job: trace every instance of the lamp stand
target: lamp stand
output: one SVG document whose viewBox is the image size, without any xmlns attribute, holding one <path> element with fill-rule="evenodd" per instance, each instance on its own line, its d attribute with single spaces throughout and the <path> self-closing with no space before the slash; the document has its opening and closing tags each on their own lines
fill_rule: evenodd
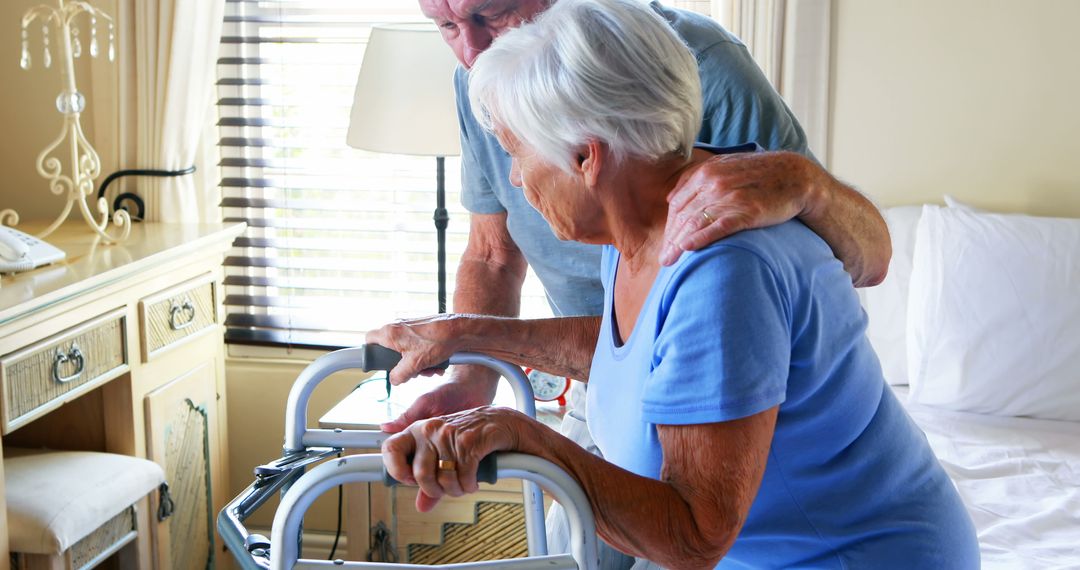
<svg viewBox="0 0 1080 570">
<path fill-rule="evenodd" d="M 448 226 L 449 217 L 445 204 L 445 156 L 436 156 L 437 165 L 436 172 L 437 183 L 436 190 L 436 207 L 433 217 L 437 234 L 437 271 L 438 293 L 438 310 L 440 314 L 446 312 L 446 230 Z"/>
<path fill-rule="evenodd" d="M 60 216 L 37 237 L 44 237 L 52 233 L 68 216 L 74 205 L 78 205 L 83 218 L 104 241 L 110 243 L 125 240 L 130 233 L 131 221 L 128 213 L 122 209 L 113 213 L 112 221 L 120 230 L 120 236 L 113 236 L 106 232 L 109 222 L 108 204 L 103 197 L 97 201 L 97 209 L 101 220 L 96 220 L 85 200 L 93 198 L 93 181 L 100 173 L 100 159 L 82 131 L 79 118 L 85 107 L 85 97 L 76 89 L 73 59 L 82 55 L 82 46 L 75 20 L 77 16 L 84 15 L 88 18 L 90 35 L 89 48 L 90 57 L 96 58 L 99 52 L 98 35 L 98 17 L 108 23 L 108 59 L 113 62 L 115 55 L 115 33 L 112 19 L 102 11 L 81 0 L 56 0 L 56 6 L 40 5 L 30 8 L 22 18 L 22 48 L 20 66 L 24 69 L 30 69 L 29 26 L 37 20 L 41 23 L 43 51 L 42 63 L 45 68 L 51 67 L 50 25 L 59 32 L 60 65 L 63 78 L 63 90 L 56 100 L 57 109 L 63 115 L 64 125 L 58 137 L 37 156 L 37 172 L 49 181 L 50 192 L 59 195 L 66 195 L 66 204 Z M 63 175 L 61 159 L 49 155 L 67 140 L 70 155 L 70 175 Z"/>
</svg>

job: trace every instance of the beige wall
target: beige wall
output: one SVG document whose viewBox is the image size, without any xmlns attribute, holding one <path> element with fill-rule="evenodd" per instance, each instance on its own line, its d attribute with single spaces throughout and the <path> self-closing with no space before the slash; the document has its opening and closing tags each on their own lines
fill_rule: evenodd
<svg viewBox="0 0 1080 570">
<path fill-rule="evenodd" d="M 39 219 L 53 219 L 60 213 L 65 199 L 52 194 L 45 179 L 38 175 L 36 169 L 37 156 L 60 132 L 63 124 L 62 117 L 55 107 L 55 100 L 61 89 L 60 57 L 56 29 L 51 29 L 52 67 L 46 70 L 42 64 L 41 25 L 36 23 L 31 27 L 30 40 L 32 68 L 24 71 L 19 66 L 21 47 L 21 18 L 28 8 L 42 4 L 42 0 L 2 0 L 0 5 L 0 95 L 0 171 L 4 174 L 0 183 L 0 209 L 14 208 L 24 220 Z M 111 128 L 100 129 L 96 122 L 110 124 L 116 113 L 114 64 L 107 64 L 104 56 L 107 34 L 99 35 L 102 54 L 93 67 L 88 56 L 88 36 L 83 28 L 84 56 L 76 61 L 76 84 L 87 99 L 87 109 L 81 117 L 81 124 L 90 142 L 101 153 L 103 175 L 116 170 L 114 146 L 116 140 L 100 140 L 102 131 L 111 136 Z M 95 1 L 94 5 L 115 14 L 110 1 Z M 64 173 L 70 172 L 66 153 L 60 153 L 64 166 Z"/>
<path fill-rule="evenodd" d="M 833 172 L 886 205 L 937 201 L 946 192 L 983 207 L 1039 214 L 1080 217 L 1080 35 L 1074 30 L 1080 19 L 1080 2 L 1073 0 L 1040 0 L 1036 3 L 1005 0 L 835 0 L 833 97 L 830 166 Z"/>
</svg>

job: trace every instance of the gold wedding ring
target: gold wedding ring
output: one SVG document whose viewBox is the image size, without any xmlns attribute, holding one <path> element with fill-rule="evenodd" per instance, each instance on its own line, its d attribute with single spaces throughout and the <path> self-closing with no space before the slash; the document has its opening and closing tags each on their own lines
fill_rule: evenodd
<svg viewBox="0 0 1080 570">
<path fill-rule="evenodd" d="M 452 460 L 439 459 L 437 464 L 438 470 L 443 471 L 456 471 L 456 462 Z"/>
<path fill-rule="evenodd" d="M 703 208 L 701 212 L 702 217 L 706 220 L 708 224 L 712 224 L 716 220 L 708 213 L 707 209 Z"/>
</svg>

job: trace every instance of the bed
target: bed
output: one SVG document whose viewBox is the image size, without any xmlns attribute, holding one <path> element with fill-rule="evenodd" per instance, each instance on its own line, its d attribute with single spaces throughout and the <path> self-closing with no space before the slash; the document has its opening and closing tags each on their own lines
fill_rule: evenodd
<svg viewBox="0 0 1080 570">
<path fill-rule="evenodd" d="M 926 435 L 934 451 L 959 490 L 978 531 L 984 569 L 1080 568 L 1080 422 L 1007 417 L 943 410 L 916 404 L 907 404 L 908 412 Z M 907 397 L 907 387 L 895 387 L 902 401 Z"/>
<path fill-rule="evenodd" d="M 894 241 L 894 256 L 889 276 L 883 284 L 860 292 L 869 321 L 867 333 L 880 358 L 886 379 L 926 437 L 962 496 L 978 531 L 984 569 L 1080 568 L 1080 220 L 983 213 L 946 198 L 947 206 L 908 206 L 883 210 Z"/>
</svg>

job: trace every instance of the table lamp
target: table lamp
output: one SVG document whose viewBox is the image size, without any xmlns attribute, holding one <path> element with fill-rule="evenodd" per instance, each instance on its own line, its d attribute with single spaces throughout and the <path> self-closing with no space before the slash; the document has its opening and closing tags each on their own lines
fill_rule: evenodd
<svg viewBox="0 0 1080 570">
<path fill-rule="evenodd" d="M 461 154 L 453 84 L 453 77 L 456 61 L 450 49 L 443 42 L 436 27 L 426 24 L 401 24 L 372 27 L 357 81 L 346 142 L 350 147 L 376 152 L 436 157 L 436 206 L 434 217 L 437 236 L 438 288 L 438 309 L 440 313 L 446 312 L 446 230 L 449 218 L 445 206 L 445 157 Z"/>
</svg>

